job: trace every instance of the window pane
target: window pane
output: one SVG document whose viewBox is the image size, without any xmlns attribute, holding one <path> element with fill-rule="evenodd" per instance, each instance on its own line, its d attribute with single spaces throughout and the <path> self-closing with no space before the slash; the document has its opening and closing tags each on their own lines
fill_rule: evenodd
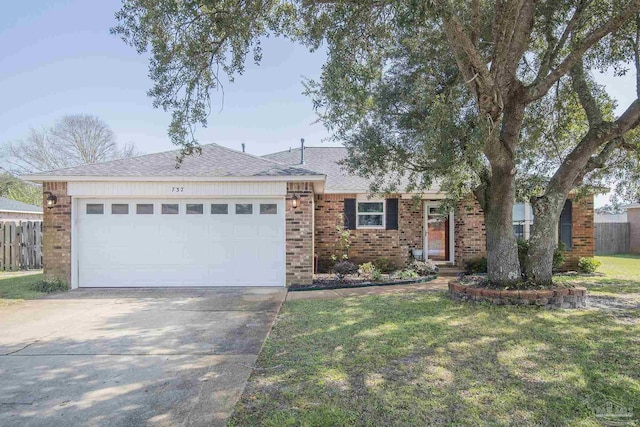
<svg viewBox="0 0 640 427">
<path fill-rule="evenodd" d="M 162 214 L 178 214 L 179 212 L 179 205 L 177 204 L 162 204 Z"/>
<path fill-rule="evenodd" d="M 515 224 L 513 225 L 514 233 L 517 239 L 524 239 L 524 224 Z"/>
<path fill-rule="evenodd" d="M 104 205 L 102 204 L 87 204 L 86 207 L 86 213 L 89 214 L 104 214 Z"/>
<path fill-rule="evenodd" d="M 513 206 L 513 211 L 512 209 L 513 216 L 513 220 L 514 222 L 523 221 L 525 220 L 525 204 L 523 203 L 515 203 Z"/>
<path fill-rule="evenodd" d="M 236 204 L 235 207 L 235 213 L 238 214 L 252 214 L 253 212 L 253 205 L 251 204 Z"/>
<path fill-rule="evenodd" d="M 226 204 L 211 204 L 211 213 L 214 214 L 228 214 L 228 205 Z"/>
<path fill-rule="evenodd" d="M 358 225 L 361 226 L 382 226 L 383 224 L 383 216 L 381 215 L 358 215 Z"/>
<path fill-rule="evenodd" d="M 154 205 L 152 204 L 137 204 L 136 207 L 136 213 L 139 214 L 153 214 L 154 212 Z"/>
<path fill-rule="evenodd" d="M 359 202 L 358 205 L 358 212 L 361 213 L 382 213 L 383 211 L 383 203 L 381 202 Z"/>
<path fill-rule="evenodd" d="M 260 204 L 260 214 L 277 214 L 277 204 Z"/>
<path fill-rule="evenodd" d="M 203 204 L 187 204 L 186 207 L 186 214 L 203 214 Z"/>
<path fill-rule="evenodd" d="M 114 214 L 128 214 L 129 212 L 129 205 L 127 204 L 112 204 L 111 207 L 111 213 Z"/>
</svg>

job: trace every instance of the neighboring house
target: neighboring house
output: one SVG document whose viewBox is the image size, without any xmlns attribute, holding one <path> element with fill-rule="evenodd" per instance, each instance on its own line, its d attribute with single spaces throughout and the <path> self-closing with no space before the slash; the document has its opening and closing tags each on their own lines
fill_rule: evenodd
<svg viewBox="0 0 640 427">
<path fill-rule="evenodd" d="M 41 207 L 2 197 L 0 197 L 0 221 L 18 221 L 39 220 L 43 220 L 43 210 Z"/>
<path fill-rule="evenodd" d="M 336 251 L 340 223 L 351 229 L 352 241 L 349 254 L 354 263 L 384 258 L 400 266 L 409 260 L 412 250 L 423 250 L 428 258 L 437 262 L 462 265 L 468 260 L 484 255 L 486 243 L 482 211 L 474 200 L 463 201 L 454 212 L 442 216 L 438 207 L 444 195 L 435 190 L 417 194 L 401 194 L 371 198 L 367 194 L 368 182 L 362 178 L 346 175 L 337 163 L 347 154 L 344 148 L 309 147 L 258 157 L 212 144 L 202 146 L 202 154 L 185 158 L 179 169 L 175 167 L 177 151 L 149 155 L 29 175 L 26 179 L 42 183 L 45 195 L 52 207 L 44 212 L 44 239 L 45 275 L 69 281 L 74 287 L 166 286 L 278 286 L 310 283 L 313 277 L 314 255 L 327 262 Z M 581 256 L 593 256 L 593 198 L 569 202 L 560 228 L 571 243 L 568 254 L 572 264 Z"/>
</svg>

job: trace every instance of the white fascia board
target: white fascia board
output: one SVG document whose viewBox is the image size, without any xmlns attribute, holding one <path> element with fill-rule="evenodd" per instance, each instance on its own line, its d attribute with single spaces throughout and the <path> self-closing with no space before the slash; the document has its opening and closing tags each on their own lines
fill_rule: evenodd
<svg viewBox="0 0 640 427">
<path fill-rule="evenodd" d="M 273 182 L 324 182 L 326 179 L 326 175 L 277 176 L 225 177 L 185 176 L 64 176 L 31 174 L 20 176 L 24 180 L 38 183 L 47 182 L 124 182 L 128 181 L 139 182 L 258 182 L 262 181 Z"/>
</svg>

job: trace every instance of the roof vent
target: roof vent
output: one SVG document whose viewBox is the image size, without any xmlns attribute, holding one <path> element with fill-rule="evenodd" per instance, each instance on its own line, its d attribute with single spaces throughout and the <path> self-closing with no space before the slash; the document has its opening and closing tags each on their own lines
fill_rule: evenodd
<svg viewBox="0 0 640 427">
<path fill-rule="evenodd" d="M 305 142 L 304 138 L 301 138 L 301 151 L 300 160 L 300 164 L 305 164 L 305 149 L 304 142 Z"/>
<path fill-rule="evenodd" d="M 243 143 L 241 144 L 242 148 L 242 152 L 245 153 L 245 143 Z"/>
</svg>

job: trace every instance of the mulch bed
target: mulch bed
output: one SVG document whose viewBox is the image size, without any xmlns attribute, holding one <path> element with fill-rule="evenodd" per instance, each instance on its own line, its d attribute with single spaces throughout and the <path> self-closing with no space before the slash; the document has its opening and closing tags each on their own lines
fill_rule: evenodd
<svg viewBox="0 0 640 427">
<path fill-rule="evenodd" d="M 362 277 L 355 276 L 346 278 L 341 282 L 337 280 L 335 275 L 329 274 L 317 274 L 314 279 L 311 285 L 293 285 L 288 288 L 289 291 L 300 291 L 323 290 L 350 288 L 357 288 L 375 286 L 382 286 L 401 285 L 427 282 L 437 278 L 437 275 L 423 276 L 412 279 L 391 279 L 389 275 L 378 282 L 373 282 L 369 279 Z"/>
<path fill-rule="evenodd" d="M 509 287 L 503 285 L 492 283 L 489 281 L 486 274 L 470 274 L 460 277 L 460 283 L 466 286 L 476 288 L 482 288 L 498 290 L 549 290 L 570 288 L 574 288 L 575 285 L 568 283 L 555 283 L 550 287 L 532 282 L 527 282 L 523 281 Z"/>
</svg>

